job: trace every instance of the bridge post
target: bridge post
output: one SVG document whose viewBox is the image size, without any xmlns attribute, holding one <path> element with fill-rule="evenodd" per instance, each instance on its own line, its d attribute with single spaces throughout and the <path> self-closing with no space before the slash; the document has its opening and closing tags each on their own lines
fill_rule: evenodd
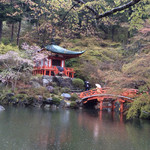
<svg viewBox="0 0 150 150">
<path fill-rule="evenodd" d="M 113 101 L 112 104 L 112 111 L 114 111 L 115 107 L 115 101 Z"/>
<path fill-rule="evenodd" d="M 120 102 L 120 112 L 123 113 L 123 102 Z"/>
<path fill-rule="evenodd" d="M 101 99 L 100 104 L 100 111 L 104 110 L 103 109 L 103 101 Z"/>
<path fill-rule="evenodd" d="M 99 112 L 100 122 L 102 119 L 102 111 Z"/>
</svg>

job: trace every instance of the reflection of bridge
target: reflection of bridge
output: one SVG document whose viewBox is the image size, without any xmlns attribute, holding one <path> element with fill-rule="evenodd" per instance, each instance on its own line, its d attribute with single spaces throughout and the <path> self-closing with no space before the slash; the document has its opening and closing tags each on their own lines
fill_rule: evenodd
<svg viewBox="0 0 150 150">
<path fill-rule="evenodd" d="M 123 92 L 121 92 L 123 93 L 119 95 L 113 94 L 109 94 L 109 89 L 111 88 L 98 88 L 96 89 L 95 89 L 87 91 L 80 93 L 80 96 L 78 96 L 82 99 L 82 103 L 85 104 L 89 102 L 94 101 L 96 100 L 99 105 L 100 110 L 103 110 L 103 108 L 111 108 L 113 112 L 114 108 L 115 110 L 115 103 L 118 102 L 120 103 L 120 112 L 123 112 L 124 108 L 124 103 L 129 103 L 133 102 L 133 98 L 137 96 L 138 92 L 138 90 L 134 89 L 128 89 Z"/>
</svg>

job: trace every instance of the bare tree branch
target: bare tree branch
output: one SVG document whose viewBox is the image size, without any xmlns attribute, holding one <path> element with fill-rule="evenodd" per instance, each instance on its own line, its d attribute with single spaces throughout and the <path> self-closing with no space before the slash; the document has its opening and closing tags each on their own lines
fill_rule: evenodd
<svg viewBox="0 0 150 150">
<path fill-rule="evenodd" d="M 94 8 L 93 8 L 84 4 L 86 4 L 87 3 L 82 0 L 73 0 L 76 1 L 78 3 L 85 5 L 86 8 L 90 10 L 96 17 L 97 20 L 104 17 L 108 16 L 115 13 L 116 12 L 118 12 L 126 9 L 130 7 L 135 5 L 136 4 L 142 0 L 132 0 L 126 4 L 123 5 L 112 9 L 113 10 L 107 11 L 99 15 L 98 12 L 95 11 Z"/>
<path fill-rule="evenodd" d="M 98 14 L 92 7 L 86 5 L 86 6 L 85 7 L 91 11 L 96 17 Z M 82 0 L 73 0 L 77 2 L 77 3 L 84 4 L 85 5 L 87 3 Z"/>
<path fill-rule="evenodd" d="M 63 24 L 66 19 L 66 18 L 69 13 L 77 4 L 74 4 L 67 12 L 64 16 L 61 23 Z"/>
<path fill-rule="evenodd" d="M 111 10 L 97 16 L 96 19 L 99 19 L 110 15 L 115 13 L 116 12 L 124 10 L 136 4 L 142 0 L 133 0 L 129 2 L 128 3 L 121 6 L 115 8 Z"/>
</svg>

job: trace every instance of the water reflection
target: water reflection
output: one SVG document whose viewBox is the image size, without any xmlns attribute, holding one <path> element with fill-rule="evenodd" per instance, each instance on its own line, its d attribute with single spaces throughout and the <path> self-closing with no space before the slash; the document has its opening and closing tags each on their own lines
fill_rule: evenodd
<svg viewBox="0 0 150 150">
<path fill-rule="evenodd" d="M 119 116 L 119 114 L 108 112 L 104 112 L 81 110 L 58 110 L 54 111 L 48 110 L 26 109 L 13 108 L 9 108 L 4 112 L 0 113 L 0 150 L 68 150 L 104 150 L 126 150 L 130 149 L 135 150 L 149 150 L 150 148 L 149 140 L 150 136 L 150 122 L 148 121 L 135 120 L 134 122 L 131 122 L 124 120 L 123 116 Z"/>
<path fill-rule="evenodd" d="M 112 141 L 112 138 L 118 140 L 122 137 L 122 138 L 127 139 L 127 135 L 124 122 L 122 117 L 122 115 L 120 119 L 118 115 L 117 117 L 117 114 L 109 112 L 101 112 L 103 111 L 98 112 L 92 111 L 94 112 L 84 112 L 80 113 L 78 119 L 79 125 L 83 127 L 88 129 L 88 130 L 92 131 L 93 136 L 93 140 L 94 139 L 96 143 L 97 141 L 98 143 L 99 139 L 103 139 L 103 137 L 105 137 L 107 143 L 107 139 L 109 141 Z"/>
</svg>

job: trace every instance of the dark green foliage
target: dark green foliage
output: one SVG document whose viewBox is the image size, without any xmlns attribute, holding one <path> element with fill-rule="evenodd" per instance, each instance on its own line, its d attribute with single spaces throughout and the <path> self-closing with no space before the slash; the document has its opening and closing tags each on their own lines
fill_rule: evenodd
<svg viewBox="0 0 150 150">
<path fill-rule="evenodd" d="M 61 88 L 61 93 L 66 93 L 70 92 L 70 89 L 68 88 Z"/>
<path fill-rule="evenodd" d="M 144 94 L 142 95 L 136 99 L 135 100 L 131 105 L 131 106 L 128 111 L 127 116 L 128 119 L 139 118 L 149 119 L 150 117 L 150 96 L 146 94 Z"/>
<path fill-rule="evenodd" d="M 82 79 L 76 78 L 74 80 L 73 78 L 73 82 L 72 80 L 74 86 L 77 88 L 82 89 L 83 89 L 84 85 L 84 81 Z"/>
<path fill-rule="evenodd" d="M 20 101 L 26 100 L 25 99 L 29 96 L 26 94 L 19 94 L 15 95 L 15 98 Z"/>
<path fill-rule="evenodd" d="M 74 93 L 73 95 L 72 93 L 70 100 L 72 101 L 76 101 L 78 99 L 78 95 Z"/>
<path fill-rule="evenodd" d="M 77 106 L 76 102 L 72 101 L 74 102 L 71 102 L 70 107 L 73 108 L 77 108 Z"/>
<path fill-rule="evenodd" d="M 60 99 L 59 98 L 54 96 L 52 99 L 54 104 L 58 106 L 60 103 Z"/>
<path fill-rule="evenodd" d="M 59 87 L 55 87 L 53 91 L 54 94 L 59 95 L 60 93 L 61 88 Z"/>
</svg>

